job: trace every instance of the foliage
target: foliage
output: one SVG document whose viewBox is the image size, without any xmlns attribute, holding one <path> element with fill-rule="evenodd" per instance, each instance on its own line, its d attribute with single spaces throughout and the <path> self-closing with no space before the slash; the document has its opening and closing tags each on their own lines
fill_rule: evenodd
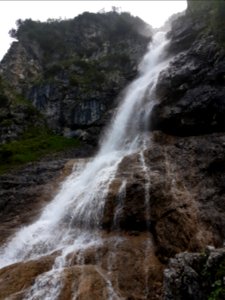
<svg viewBox="0 0 225 300">
<path fill-rule="evenodd" d="M 214 3 L 214 6 L 211 15 L 211 25 L 210 23 L 213 32 L 218 41 L 225 46 L 225 35 L 224 31 L 225 25 L 225 1 L 221 1 L 223 0 L 219 1 L 215 1 Z"/>
<path fill-rule="evenodd" d="M 210 295 L 209 296 L 208 300 L 220 300 L 224 299 L 225 295 L 225 287 L 223 285 L 222 280 L 218 280 L 214 282 L 212 286 L 213 289 Z"/>
<path fill-rule="evenodd" d="M 0 76 L 0 108 L 8 106 L 9 102 L 9 100 L 5 93 L 5 87 L 2 79 Z"/>
<path fill-rule="evenodd" d="M 12 29 L 9 33 L 11 37 L 16 38 L 20 41 L 26 42 L 29 41 L 33 41 L 38 43 L 45 53 L 46 57 L 52 53 L 57 49 L 60 51 L 65 51 L 63 40 L 62 31 L 60 31 L 59 21 L 50 22 L 46 22 L 34 21 L 30 19 L 27 19 L 23 21 L 19 19 L 17 22 L 18 30 Z"/>
<path fill-rule="evenodd" d="M 126 39 L 135 40 L 143 42 L 143 37 L 139 34 L 146 29 L 146 25 L 141 19 L 133 17 L 128 13 L 120 13 L 114 8 L 112 12 L 104 13 L 84 13 L 71 20 L 50 19 L 46 22 L 34 21 L 30 19 L 16 21 L 17 29 L 10 30 L 10 35 L 18 40 L 20 44 L 26 49 L 29 57 L 37 58 L 39 52 L 38 61 L 43 70 L 33 77 L 26 76 L 27 86 L 22 86 L 23 90 L 28 89 L 32 86 L 44 88 L 50 81 L 56 83 L 59 91 L 64 96 L 71 87 L 77 87 L 78 99 L 86 93 L 103 91 L 108 85 L 112 91 L 114 82 L 119 78 L 120 72 L 125 72 L 126 66 L 131 63 L 130 54 L 125 52 L 128 47 Z M 44 155 L 70 147 L 78 146 L 78 141 L 74 139 L 68 139 L 50 132 L 45 128 L 40 130 L 36 127 L 45 124 L 44 117 L 38 115 L 38 112 L 32 103 L 12 91 L 2 94 L 0 85 L 0 105 L 5 106 L 10 94 L 9 108 L 7 112 L 0 114 L 0 125 L 6 133 L 4 140 L 10 140 L 11 136 L 7 133 L 13 133 L 12 138 L 19 139 L 0 146 L 0 172 L 15 166 L 38 159 Z M 24 134 L 23 133 L 32 123 L 35 127 Z M 119 70 L 117 76 L 113 76 L 115 69 Z"/>
<path fill-rule="evenodd" d="M 72 147 L 77 147 L 79 144 L 78 140 L 66 138 L 55 134 L 48 130 L 45 124 L 43 117 L 39 111 L 33 106 L 31 102 L 19 94 L 17 94 L 11 90 L 9 86 L 0 78 L 0 105 L 1 109 L 0 118 L 0 127 L 2 128 L 19 128 L 17 140 L 11 141 L 4 144 L 0 144 L 0 173 L 22 164 L 36 160 L 47 154 L 57 152 Z"/>
<path fill-rule="evenodd" d="M 2 90 L 0 90 L 0 107 L 5 107 L 8 103 L 8 99 Z"/>
<path fill-rule="evenodd" d="M 225 276 L 225 259 L 223 256 L 219 261 L 218 259 L 217 264 L 210 266 L 209 267 L 206 263 L 207 256 L 205 256 L 205 261 L 203 266 L 202 267 L 202 271 L 201 275 L 202 277 L 202 281 L 208 296 L 207 300 L 221 300 L 225 299 L 225 284 L 224 280 Z"/>
<path fill-rule="evenodd" d="M 79 140 L 72 138 L 67 138 L 53 134 L 45 128 L 30 128 L 23 136 L 20 140 L 10 142 L 6 144 L 0 145 L 0 173 L 1 173 L 13 167 L 17 166 L 33 161 L 37 160 L 46 155 L 50 153 L 54 153 L 68 148 L 75 147 L 79 147 Z"/>
<path fill-rule="evenodd" d="M 203 12 L 204 11 L 209 11 L 211 9 L 212 5 L 212 2 L 214 1 L 205 1 L 193 0 L 189 0 L 187 1 L 188 5 L 188 9 L 192 14 L 197 13 L 201 11 Z"/>
<path fill-rule="evenodd" d="M 204 1 L 192 0 L 188 0 L 188 11 L 193 17 L 197 18 L 202 17 L 200 18 L 205 18 L 209 30 L 213 33 L 217 40 L 221 45 L 225 47 L 225 36 L 224 32 L 225 24 L 225 0 Z"/>
<path fill-rule="evenodd" d="M 43 52 L 45 61 L 54 60 L 58 58 L 62 60 L 69 57 L 74 53 L 86 57 L 90 56 L 96 48 L 97 44 L 100 48 L 107 38 L 112 41 L 120 41 L 124 36 L 139 39 L 141 31 L 146 31 L 147 24 L 137 17 L 133 17 L 128 12 L 119 13 L 115 11 L 104 13 L 92 13 L 86 12 L 73 19 L 67 20 L 57 19 L 50 19 L 46 22 L 34 21 L 30 19 L 16 21 L 17 29 L 10 30 L 9 34 L 13 37 L 24 43 L 35 43 L 39 45 Z M 87 45 L 85 40 L 86 35 L 91 42 Z M 101 31 L 101 35 L 97 34 Z"/>
</svg>

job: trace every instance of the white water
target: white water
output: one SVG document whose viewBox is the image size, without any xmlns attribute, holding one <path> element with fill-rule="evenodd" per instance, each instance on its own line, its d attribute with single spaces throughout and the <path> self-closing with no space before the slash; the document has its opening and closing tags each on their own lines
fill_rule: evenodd
<svg viewBox="0 0 225 300">
<path fill-rule="evenodd" d="M 9 243 L 0 249 L 0 268 L 16 262 L 32 259 L 55 252 L 56 250 L 60 250 L 60 255 L 56 259 L 52 270 L 38 277 L 34 285 L 28 293 L 26 299 L 39 299 L 34 297 L 39 295 L 41 299 L 57 299 L 59 283 L 58 282 L 58 275 L 54 275 L 56 271 L 59 273 L 67 262 L 66 258 L 68 254 L 73 251 L 85 249 L 91 246 L 100 244 L 102 242 L 97 229 L 102 216 L 108 188 L 114 178 L 118 165 L 123 158 L 133 152 L 143 151 L 147 140 L 145 132 L 147 126 L 149 115 L 154 104 L 155 99 L 154 90 L 160 71 L 168 66 L 168 60 L 164 60 L 164 50 L 168 41 L 165 41 L 165 33 L 157 33 L 154 38 L 147 53 L 144 57 L 140 65 L 140 76 L 127 87 L 125 96 L 116 116 L 108 130 L 99 152 L 94 159 L 85 166 L 81 163 L 77 165 L 73 172 L 66 180 L 63 184 L 58 194 L 44 210 L 37 221 L 30 225 L 23 228 L 15 234 Z M 45 298 L 42 294 L 43 286 L 51 280 L 51 285 L 50 298 L 46 294 Z M 146 169 L 143 158 L 143 154 L 141 154 L 143 168 Z M 113 295 L 111 290 L 111 298 L 115 298 Z M 125 189 L 125 184 L 120 189 Z M 110 290 L 111 289 L 110 282 L 108 284 Z M 54 280 L 50 279 L 54 276 Z"/>
</svg>

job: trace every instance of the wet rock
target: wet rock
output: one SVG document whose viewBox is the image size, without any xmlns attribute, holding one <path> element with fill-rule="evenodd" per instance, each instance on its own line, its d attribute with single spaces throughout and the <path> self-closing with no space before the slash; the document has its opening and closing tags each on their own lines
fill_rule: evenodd
<svg viewBox="0 0 225 300">
<path fill-rule="evenodd" d="M 207 25 L 207 21 L 204 15 L 201 19 L 196 19 L 192 16 L 194 15 L 188 14 L 187 11 L 184 15 L 178 18 L 173 22 L 172 23 L 171 29 L 167 35 L 168 38 L 172 40 L 172 42 L 169 46 L 169 51 L 173 53 L 177 53 L 181 51 L 186 50 L 192 43 L 199 34 Z"/>
<path fill-rule="evenodd" d="M 82 300 L 88 300 L 107 299 L 108 295 L 107 286 L 104 276 L 104 271 L 101 270 L 101 268 L 96 268 L 95 266 L 87 265 L 77 267 L 72 267 L 65 270 L 65 280 L 66 282 L 65 287 L 62 291 L 59 297 L 60 300 L 67 299 L 72 299 L 73 296 L 76 295 L 76 298 Z"/>
<path fill-rule="evenodd" d="M 224 132 L 225 128 L 224 118 L 225 110 L 224 96 L 225 92 L 224 86 L 225 70 L 225 55 L 224 51 L 212 35 L 202 35 L 198 38 L 193 36 L 192 40 L 182 44 L 182 51 L 174 56 L 168 68 L 160 74 L 156 89 L 157 96 L 159 101 L 153 109 L 150 122 L 151 130 L 161 130 L 166 133 L 181 136 L 197 135 L 215 132 Z M 171 45 L 176 41 L 176 31 L 172 31 L 171 36 Z M 183 17 L 185 21 L 189 17 Z M 197 32 L 201 34 L 201 28 Z"/>
<path fill-rule="evenodd" d="M 69 263 L 62 269 L 55 269 L 55 277 L 45 272 L 51 270 L 56 254 L 49 256 L 43 257 L 35 261 L 28 261 L 24 263 L 18 263 L 2 269 L 0 273 L 1 284 L 0 299 L 6 299 L 3 297 L 11 297 L 18 300 L 23 299 L 24 294 L 32 296 L 42 295 L 42 297 L 52 296 L 49 293 L 49 288 L 57 283 L 61 288 L 58 299 L 72 299 L 76 296 L 79 299 L 101 299 L 105 300 L 111 297 L 117 299 L 129 299 L 138 300 L 145 299 L 154 300 L 159 299 L 162 287 L 162 265 L 154 254 L 154 246 L 151 242 L 151 236 L 148 234 L 142 234 L 135 236 L 125 234 L 117 235 L 102 233 L 98 244 L 69 253 L 67 258 Z M 36 290 L 29 289 L 34 283 L 35 277 L 38 276 L 40 284 L 36 286 Z M 124 268 L 130 271 L 124 273 Z M 17 275 L 22 274 L 22 276 Z"/>
<path fill-rule="evenodd" d="M 116 175 L 109 188 L 106 200 L 101 227 L 110 231 L 116 231 L 120 230 L 132 232 L 149 231 L 153 234 L 157 247 L 156 252 L 159 258 L 164 262 L 177 253 L 184 251 L 200 251 L 208 244 L 218 247 L 223 245 L 225 234 L 224 228 L 225 210 L 223 199 L 225 190 L 223 186 L 224 168 L 224 150 L 225 138 L 223 134 L 215 134 L 192 137 L 177 137 L 166 135 L 161 132 L 155 132 L 152 137 L 152 142 L 149 148 L 144 151 L 142 158 L 140 153 L 125 157 L 120 164 Z M 143 164 L 143 157 L 145 162 L 145 168 Z"/>
<path fill-rule="evenodd" d="M 159 100 L 152 113 L 152 124 L 151 143 L 145 151 L 127 156 L 120 163 L 116 174 L 109 187 L 102 218 L 99 228 L 98 242 L 94 245 L 68 253 L 68 263 L 59 275 L 59 283 L 63 284 L 59 299 L 109 299 L 139 300 L 146 299 L 198 299 L 202 300 L 218 296 L 224 300 L 224 249 L 205 250 L 205 246 L 223 247 L 225 235 L 224 172 L 225 168 L 224 101 L 224 53 L 215 42 L 213 36 L 198 36 L 204 26 L 203 21 L 194 24 L 190 17 L 182 27 L 184 18 L 174 24 L 175 31 L 171 34 L 171 52 L 184 51 L 175 56 L 168 69 L 161 74 L 156 90 Z M 135 67 L 132 72 L 121 77 L 121 74 L 110 74 L 110 81 L 99 84 L 102 92 L 90 83 L 91 90 L 79 89 L 82 83 L 67 91 L 68 80 L 66 70 L 60 71 L 54 80 L 61 85 L 47 83 L 37 83 L 31 93 L 36 104 L 50 116 L 55 116 L 50 121 L 55 128 L 71 135 L 75 134 L 89 138 L 92 133 L 97 136 L 113 106 L 109 103 L 124 83 L 123 78 L 131 78 L 135 73 Z M 36 204 L 49 201 L 51 192 L 56 192 L 54 184 L 58 185 L 58 178 L 65 177 L 63 166 L 66 160 L 42 163 L 23 170 L 18 177 L 14 174 L 0 179 L 3 191 L 1 203 L 3 211 L 1 221 L 4 240 L 19 224 L 26 224 L 37 211 Z M 23 287 L 19 277 L 13 276 L 14 287 L 11 292 L 9 287 L 13 281 L 7 281 L 2 290 L 6 296 L 19 297 L 23 294 Z M 26 262 L 34 269 L 28 272 L 29 278 L 24 288 L 33 284 L 34 277 L 48 270 L 49 266 L 38 271 L 37 263 Z M 0 283 L 5 284 L 1 279 L 10 276 L 10 272 L 17 274 L 23 271 L 24 263 L 12 267 L 8 273 L 0 273 Z M 72 65 L 69 69 L 80 76 L 86 72 L 81 66 Z M 102 56 L 99 49 L 88 58 L 92 61 Z M 91 32 L 85 32 L 86 36 L 99 34 L 96 28 L 91 27 Z M 162 276 L 165 265 L 164 280 L 164 291 L 162 291 Z M 108 51 L 110 45 L 104 44 L 104 54 Z M 108 62 L 102 62 L 101 67 L 109 67 Z M 108 98 L 108 84 L 113 87 Z M 103 112 L 106 106 L 111 107 L 107 112 Z M 59 107 L 64 107 L 57 116 Z M 104 102 L 99 101 L 104 94 Z M 71 171 L 72 163 L 67 168 Z M 44 292 L 48 295 L 48 287 Z"/>
<path fill-rule="evenodd" d="M 177 253 L 187 250 L 192 251 L 201 251 L 206 245 L 210 244 L 217 247 L 222 246 L 225 234 L 223 220 L 225 216 L 225 207 L 222 200 L 224 196 L 223 179 L 224 175 L 222 166 L 217 168 L 219 160 L 223 161 L 224 151 L 224 134 L 216 134 L 201 136 L 180 138 L 169 136 L 158 132 L 153 135 L 153 144 L 146 153 L 146 161 L 150 169 L 150 215 L 151 229 L 158 246 L 158 254 L 163 260 L 172 256 Z M 211 168 L 215 168 L 215 172 L 211 172 Z"/>
<path fill-rule="evenodd" d="M 165 105 L 166 104 L 159 104 L 154 108 L 152 116 L 152 129 L 159 129 L 167 133 L 181 136 L 198 135 L 208 133 L 225 131 L 225 123 L 224 119 L 225 111 L 225 103 L 224 99 L 225 89 L 223 88 L 217 89 L 214 87 L 204 85 L 188 90 L 183 97 L 181 97 L 177 103 Z"/>
<path fill-rule="evenodd" d="M 64 152 L 65 158 L 57 159 L 52 157 L 35 163 L 31 163 L 24 167 L 7 174 L 0 176 L 0 212 L 0 216 L 1 220 L 0 225 L 0 234 L 1 232 L 0 244 L 10 237 L 18 227 L 30 223 L 39 214 L 41 210 L 56 194 L 64 178 L 70 174 L 73 168 L 73 165 L 80 161 L 79 159 L 73 160 L 66 158 L 66 153 Z M 73 155 L 76 155 L 75 150 Z M 70 157 L 72 156 L 70 152 Z"/>
<path fill-rule="evenodd" d="M 104 209 L 103 217 L 101 225 L 104 229 L 119 229 L 132 231 L 133 230 L 141 231 L 146 230 L 149 221 L 148 219 L 148 204 L 146 198 L 146 190 L 147 178 L 141 162 L 140 154 L 133 154 L 135 155 L 128 156 L 123 159 L 118 168 L 117 173 L 109 188 Z"/>
<path fill-rule="evenodd" d="M 36 277 L 41 274 L 50 270 L 52 265 L 54 261 L 54 255 L 46 257 L 36 260 L 26 262 L 18 263 L 11 265 L 0 270 L 0 299 L 3 300 L 9 298 L 15 300 L 22 300 L 27 288 L 34 283 Z"/>
</svg>

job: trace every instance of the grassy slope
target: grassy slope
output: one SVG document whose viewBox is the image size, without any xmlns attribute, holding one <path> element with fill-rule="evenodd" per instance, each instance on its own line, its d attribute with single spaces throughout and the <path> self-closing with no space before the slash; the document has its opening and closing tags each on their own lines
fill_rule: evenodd
<svg viewBox="0 0 225 300">
<path fill-rule="evenodd" d="M 0 146 L 0 174 L 8 170 L 13 168 L 24 164 L 30 162 L 37 160 L 43 157 L 48 154 L 55 153 L 70 148 L 79 147 L 79 140 L 72 138 L 67 138 L 53 134 L 45 130 L 41 132 L 33 130 L 32 129 L 32 133 L 28 132 L 19 140 L 14 141 L 1 145 Z"/>
</svg>

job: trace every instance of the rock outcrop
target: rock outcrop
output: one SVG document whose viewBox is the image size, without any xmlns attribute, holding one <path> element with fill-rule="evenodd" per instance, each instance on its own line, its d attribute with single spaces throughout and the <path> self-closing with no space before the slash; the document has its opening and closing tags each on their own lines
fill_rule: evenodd
<svg viewBox="0 0 225 300">
<path fill-rule="evenodd" d="M 177 254 L 175 258 L 171 259 L 168 268 L 164 272 L 164 300 L 175 299 L 179 300 L 186 299 L 200 300 L 213 299 L 224 299 L 225 289 L 224 277 L 225 273 L 225 252 L 224 248 L 219 249 L 215 249 L 208 247 L 205 252 L 199 253 L 185 253 Z"/>
<path fill-rule="evenodd" d="M 0 71 L 2 78 L 10 84 L 12 88 L 31 102 L 44 116 L 49 128 L 60 134 L 72 137 L 78 137 L 92 143 L 96 143 L 102 128 L 109 119 L 115 106 L 115 100 L 124 87 L 136 76 L 139 62 L 145 51 L 151 35 L 150 27 L 139 18 L 134 18 L 128 13 L 109 12 L 101 14 L 85 13 L 71 20 L 51 20 L 45 23 L 35 22 L 31 20 L 17 21 L 18 29 L 11 31 L 11 35 L 18 39 L 11 47 L 1 62 Z"/>
<path fill-rule="evenodd" d="M 160 102 L 154 107 L 151 118 L 151 126 L 153 130 L 161 130 L 169 134 L 181 136 L 199 135 L 216 132 L 224 132 L 225 128 L 224 113 L 225 115 L 225 102 L 224 97 L 225 91 L 224 87 L 225 79 L 225 52 L 212 35 L 204 35 L 192 38 L 189 42 L 189 34 L 194 30 L 190 21 L 186 34 L 182 31 L 182 38 L 188 40 L 188 46 L 184 47 L 185 43 L 179 39 L 180 34 L 180 29 L 176 31 L 176 26 L 171 35 L 171 47 L 170 51 L 173 51 L 173 46 L 176 48 L 177 39 L 182 46 L 182 52 L 178 53 L 172 60 L 168 69 L 160 75 L 156 90 Z M 199 28 L 197 34 L 201 33 L 202 27 Z"/>
<path fill-rule="evenodd" d="M 223 187 L 225 166 L 224 160 L 225 138 L 223 133 L 204 136 L 180 137 L 170 136 L 156 131 L 152 137 L 151 145 L 143 154 L 139 153 L 126 158 L 120 163 L 117 174 L 109 189 L 102 225 L 106 230 L 141 231 L 149 230 L 153 234 L 157 248 L 157 255 L 164 262 L 177 253 L 184 251 L 202 251 L 207 244 L 222 248 L 225 235 L 225 206 L 222 200 L 225 195 L 224 185 Z"/>
<path fill-rule="evenodd" d="M 225 8 L 222 2 L 214 3 L 210 2 L 205 4 L 189 0 L 189 8 L 185 15 L 174 21 L 171 32 L 167 35 L 172 39 L 169 49 L 170 55 L 174 56 L 167 70 L 161 73 L 156 89 L 158 97 L 158 102 L 153 109 L 151 119 L 151 131 L 160 130 L 154 133 L 156 143 L 155 150 L 160 168 L 156 168 L 158 174 L 152 182 L 151 206 L 153 215 L 153 234 L 158 245 L 157 254 L 162 259 L 169 259 L 168 267 L 164 273 L 164 282 L 163 299 L 224 299 L 224 248 L 204 250 L 207 245 L 218 247 L 224 247 L 224 226 L 223 222 L 225 209 L 224 200 L 224 143 L 225 137 L 224 116 L 225 92 L 224 88 L 225 62 L 224 44 L 219 33 L 220 29 L 219 25 L 215 28 L 215 20 L 222 22 L 220 18 Z M 150 151 L 149 156 L 150 164 L 155 155 Z M 162 169 L 162 160 L 166 166 Z M 176 253 L 176 257 L 170 259 Z"/>
<path fill-rule="evenodd" d="M 32 127 L 39 128 L 45 126 L 45 121 L 38 111 L 33 107 L 31 103 L 22 97 L 18 95 L 11 89 L 9 85 L 5 83 L 0 76 L 0 145 L 16 140 L 23 135 L 23 133 Z"/>
</svg>

